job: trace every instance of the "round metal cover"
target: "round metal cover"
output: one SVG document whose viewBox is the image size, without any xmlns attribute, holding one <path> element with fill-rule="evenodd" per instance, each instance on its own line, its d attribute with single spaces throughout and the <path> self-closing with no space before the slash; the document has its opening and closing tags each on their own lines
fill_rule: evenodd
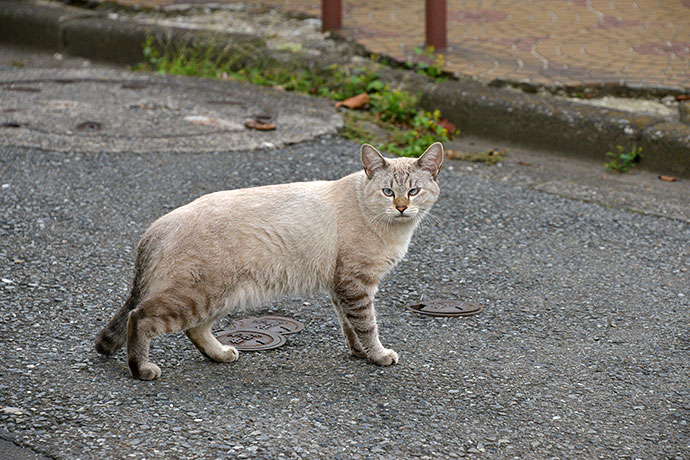
<svg viewBox="0 0 690 460">
<path fill-rule="evenodd" d="M 227 330 L 227 329 L 215 334 L 218 341 L 226 345 L 231 345 L 241 351 L 257 351 L 273 349 L 282 346 L 286 341 L 285 337 L 280 334 L 272 332 L 249 329 L 239 329 Z"/>
<path fill-rule="evenodd" d="M 469 316 L 477 314 L 483 310 L 483 306 L 474 305 L 463 301 L 451 300 L 428 300 L 407 307 L 414 312 L 430 316 L 448 317 Z"/>
<path fill-rule="evenodd" d="M 342 119 L 327 101 L 299 94 L 245 84 L 240 82 L 218 81 L 100 69 L 3 69 L 0 73 L 0 146 L 21 146 L 68 152 L 150 153 L 154 152 L 210 152 L 251 149 L 292 144 L 337 131 L 342 124 Z M 245 127 L 245 120 L 252 120 L 251 129 Z"/>
<path fill-rule="evenodd" d="M 291 318 L 267 315 L 268 316 L 242 318 L 234 321 L 229 325 L 229 329 L 253 329 L 277 333 L 284 335 L 294 334 L 304 329 L 305 325 L 298 321 Z"/>
</svg>

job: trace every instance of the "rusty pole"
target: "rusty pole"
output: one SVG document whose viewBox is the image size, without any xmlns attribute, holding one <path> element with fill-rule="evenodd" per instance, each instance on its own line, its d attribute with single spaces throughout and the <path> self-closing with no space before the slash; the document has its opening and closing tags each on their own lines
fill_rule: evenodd
<svg viewBox="0 0 690 460">
<path fill-rule="evenodd" d="M 446 27 L 447 17 L 446 0 L 426 0 L 425 6 L 426 26 L 426 46 L 432 46 L 437 50 L 447 48 L 447 36 Z"/>
<path fill-rule="evenodd" d="M 325 32 L 329 30 L 340 29 L 342 26 L 342 4 L 341 0 L 322 0 L 321 4 L 322 6 L 322 32 Z"/>
</svg>

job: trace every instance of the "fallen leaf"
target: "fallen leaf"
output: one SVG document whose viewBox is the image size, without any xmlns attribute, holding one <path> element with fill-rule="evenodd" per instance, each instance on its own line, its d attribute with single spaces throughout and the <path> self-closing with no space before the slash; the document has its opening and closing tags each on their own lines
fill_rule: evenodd
<svg viewBox="0 0 690 460">
<path fill-rule="evenodd" d="M 690 95 L 686 94 L 679 94 L 681 95 L 676 95 L 675 98 L 678 101 L 690 100 Z"/>
<path fill-rule="evenodd" d="M 531 162 L 519 161 L 518 160 L 518 164 L 522 166 L 532 166 L 532 163 Z"/>
<path fill-rule="evenodd" d="M 445 157 L 449 159 L 455 159 L 462 155 L 462 153 L 451 149 L 444 149 Z"/>
<path fill-rule="evenodd" d="M 660 180 L 668 182 L 674 182 L 678 180 L 678 178 L 671 176 L 660 175 L 659 178 Z"/>
<path fill-rule="evenodd" d="M 276 125 L 271 122 L 263 122 L 256 119 L 250 119 L 245 121 L 245 127 L 251 129 L 259 130 L 263 131 L 276 130 Z"/>
<path fill-rule="evenodd" d="M 452 133 L 456 131 L 457 128 L 455 124 L 448 120 L 444 118 L 441 118 L 438 123 L 441 127 L 447 129 L 448 133 Z"/>
<path fill-rule="evenodd" d="M 362 93 L 335 104 L 335 109 L 343 106 L 352 109 L 359 109 L 363 108 L 370 103 L 370 96 L 366 93 Z"/>
</svg>

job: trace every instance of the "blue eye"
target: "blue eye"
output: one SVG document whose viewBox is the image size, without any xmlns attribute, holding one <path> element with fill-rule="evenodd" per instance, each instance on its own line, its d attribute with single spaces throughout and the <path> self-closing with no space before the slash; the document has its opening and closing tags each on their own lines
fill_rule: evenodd
<svg viewBox="0 0 690 460">
<path fill-rule="evenodd" d="M 384 195 L 390 197 L 394 195 L 394 193 L 392 189 L 388 188 L 383 188 L 382 191 Z"/>
<path fill-rule="evenodd" d="M 408 193 L 410 196 L 414 196 L 414 195 L 418 194 L 420 189 L 416 187 L 412 188 L 411 188 Z"/>
</svg>

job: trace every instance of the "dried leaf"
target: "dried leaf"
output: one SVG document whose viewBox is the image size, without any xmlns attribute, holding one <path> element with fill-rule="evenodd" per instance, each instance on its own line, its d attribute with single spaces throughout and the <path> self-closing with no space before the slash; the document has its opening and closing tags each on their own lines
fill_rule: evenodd
<svg viewBox="0 0 690 460">
<path fill-rule="evenodd" d="M 674 182 L 678 180 L 678 178 L 671 176 L 660 175 L 659 178 L 660 180 L 668 182 Z"/>
<path fill-rule="evenodd" d="M 458 152 L 458 151 L 446 148 L 445 150 L 444 148 L 445 157 L 449 159 L 456 159 L 463 154 L 461 153 L 463 152 Z"/>
<path fill-rule="evenodd" d="M 438 123 L 441 127 L 445 128 L 448 132 L 448 133 L 452 133 L 456 131 L 457 128 L 455 124 L 448 120 L 444 118 L 441 118 Z"/>
<path fill-rule="evenodd" d="M 370 96 L 366 93 L 362 93 L 335 104 L 335 109 L 343 106 L 352 109 L 359 109 L 363 108 L 370 103 Z"/>
<path fill-rule="evenodd" d="M 251 129 L 259 130 L 263 131 L 276 130 L 276 125 L 271 122 L 263 122 L 256 119 L 250 119 L 245 121 L 245 127 Z"/>
<path fill-rule="evenodd" d="M 681 95 L 676 95 L 675 98 L 677 101 L 681 101 L 690 100 L 690 95 L 686 94 L 679 94 Z"/>
</svg>

